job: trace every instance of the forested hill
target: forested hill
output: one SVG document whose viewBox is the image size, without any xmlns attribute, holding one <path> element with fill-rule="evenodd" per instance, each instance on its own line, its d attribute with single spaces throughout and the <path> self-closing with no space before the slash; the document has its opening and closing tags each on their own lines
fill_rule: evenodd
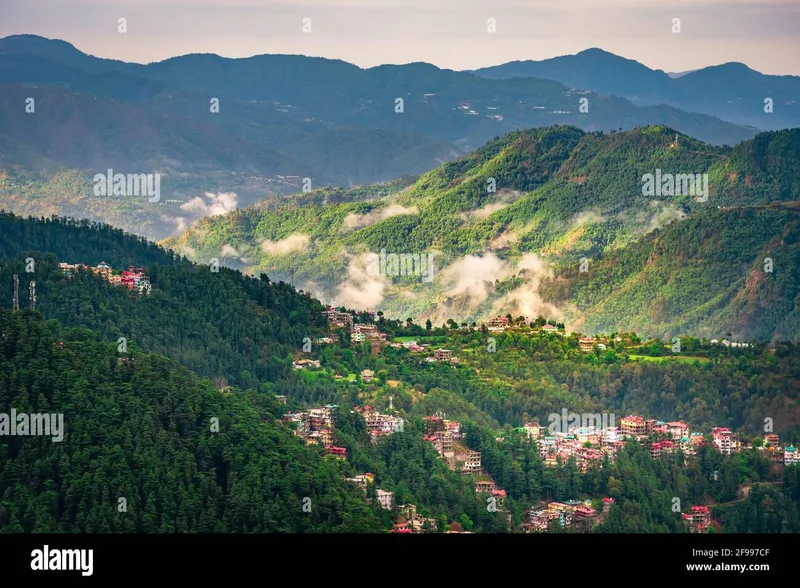
<svg viewBox="0 0 800 588">
<path fill-rule="evenodd" d="M 572 126 L 518 130 L 491 141 L 471 154 L 430 171 L 408 187 L 394 191 L 367 186 L 329 199 L 325 191 L 205 219 L 164 244 L 202 263 L 233 249 L 240 255 L 226 260 L 231 266 L 293 281 L 325 301 L 377 309 L 397 319 L 468 322 L 487 320 L 510 312 L 530 317 L 543 313 L 581 331 L 630 329 L 655 338 L 687 335 L 714 338 L 731 331 L 738 337 L 762 340 L 798 339 L 795 304 L 800 278 L 794 271 L 796 220 L 793 203 L 800 201 L 800 129 L 763 133 L 733 148 L 715 147 L 658 125 L 620 133 L 587 133 Z M 434 254 L 435 275 L 429 281 L 398 274 L 373 276 L 364 270 L 370 256 L 382 251 L 402 255 Z M 539 288 L 545 280 L 570 281 L 576 278 L 601 286 L 588 295 L 578 283 L 560 290 Z M 656 237 L 663 251 L 657 267 L 651 267 L 645 254 Z M 645 190 L 647 177 L 667 179 L 653 191 Z M 690 176 L 701 181 L 694 189 L 673 182 Z M 773 273 L 762 271 L 766 256 L 776 261 Z M 780 301 L 769 309 L 762 302 L 777 295 Z M 737 317 L 746 307 L 753 307 L 748 321 Z M 680 271 L 680 284 L 666 269 Z"/>
<path fill-rule="evenodd" d="M 321 324 L 321 304 L 287 284 L 248 277 L 230 269 L 196 265 L 107 227 L 0 216 L 0 223 L 0 411 L 64 414 L 64 441 L 54 443 L 49 437 L 5 436 L 0 447 L 0 532 L 370 532 L 390 530 L 397 514 L 375 504 L 378 489 L 394 493 L 395 504 L 416 506 L 429 528 L 497 532 L 520 529 L 532 506 L 542 501 L 588 500 L 597 506 L 608 495 L 617 504 L 597 530 L 615 532 L 680 532 L 686 529 L 668 498 L 679 495 L 689 504 L 734 501 L 742 484 L 778 481 L 766 455 L 753 448 L 728 458 L 707 443 L 688 463 L 677 453 L 653 460 L 647 447 L 631 441 L 612 462 L 607 456 L 582 472 L 574 456 L 547 466 L 536 442 L 514 427 L 566 410 L 641 415 L 656 419 L 682 419 L 705 434 L 715 426 L 730 426 L 749 442 L 763 433 L 767 417 L 786 444 L 798 442 L 798 353 L 794 345 L 726 347 L 684 337 L 680 353 L 661 341 L 643 341 L 633 333 L 610 334 L 606 349 L 581 350 L 578 334 L 544 332 L 545 318 L 528 325 L 520 316 L 502 333 L 452 322 L 444 328 L 390 320 L 378 315 L 375 325 L 392 343 L 377 348 Z M 784 469 L 784 488 L 755 493 L 722 519 L 726 528 L 775 532 L 800 530 L 797 469 Z M 476 491 L 476 478 L 448 465 L 431 442 L 428 416 L 444 412 L 462 428 L 457 451 L 480 451 L 483 473 L 506 493 L 503 511 L 487 510 L 486 496 Z M 90 271 L 74 270 L 70 278 L 57 265 L 59 261 L 96 264 L 100 261 L 143 265 L 153 285 L 149 294 L 110 284 Z M 326 446 L 308 446 L 293 434 L 292 414 L 335 403 Z M 357 409 L 368 405 L 404 420 L 400 429 L 377 437 Z M 320 364 L 292 369 L 306 338 L 326 333 L 334 339 L 306 354 Z M 21 311 L 9 313 L 13 273 L 19 275 Z M 345 479 L 369 472 L 374 476 L 365 493 Z M 428 361 L 433 351 L 449 348 L 460 361 Z M 28 310 L 28 283 L 36 279 L 36 312 Z M 401 345 L 411 338 L 427 346 L 422 351 Z M 342 460 L 333 457 L 329 443 L 345 453 Z"/>
<path fill-rule="evenodd" d="M 142 237 L 131 235 L 111 226 L 86 220 L 75 220 L 61 217 L 43 218 L 25 218 L 0 210 L 0 259 L 14 257 L 26 251 L 48 252 L 59 256 L 59 261 L 80 262 L 95 266 L 104 260 L 114 267 L 143 266 L 158 264 L 163 266 L 176 264 L 179 260 L 177 256 Z"/>
<path fill-rule="evenodd" d="M 356 532 L 380 530 L 383 522 L 358 489 L 344 481 L 340 462 L 322 455 L 322 449 L 305 446 L 288 428 L 276 423 L 274 413 L 279 414 L 274 398 L 260 398 L 258 404 L 238 392 L 222 393 L 175 362 L 159 356 L 136 351 L 121 356 L 115 346 L 96 342 L 87 330 L 65 330 L 55 321 L 44 322 L 39 314 L 25 311 L 13 315 L 0 309 L 0 406 L 28 413 L 63 413 L 64 433 L 62 442 L 53 442 L 50 437 L 9 436 L 0 445 L 0 532 L 68 532 L 91 533 L 116 532 Z M 303 498 L 311 498 L 309 513 L 303 510 Z"/>
<path fill-rule="evenodd" d="M 176 360 L 199 375 L 213 378 L 215 382 L 255 388 L 290 374 L 292 355 L 301 348 L 303 337 L 314 335 L 321 320 L 322 305 L 307 295 L 298 293 L 288 284 L 250 277 L 224 267 L 215 272 L 212 267 L 192 264 L 142 239 L 102 225 L 60 220 L 24 220 L 9 214 L 0 215 L 0 307 L 9 308 L 13 295 L 13 273 L 20 276 L 21 306 L 29 305 L 28 286 L 30 281 L 36 281 L 37 307 L 48 318 L 60 319 L 65 325 L 91 328 L 102 340 L 115 342 L 124 337 L 127 343 Z M 150 296 L 134 295 L 126 288 L 115 287 L 89 272 L 78 272 L 70 279 L 59 270 L 58 262 L 81 263 L 95 266 L 103 260 L 116 269 L 127 269 L 128 265 L 144 266 L 153 285 Z M 33 259 L 33 272 L 28 272 L 27 259 Z"/>
<path fill-rule="evenodd" d="M 616 329 L 617 325 L 650 323 L 650 328 L 641 331 L 664 333 L 667 338 L 687 333 L 711 339 L 722 333 L 730 333 L 735 339 L 774 340 L 797 340 L 800 330 L 800 203 L 777 203 L 769 205 L 713 209 L 649 234 L 630 246 L 597 258 L 589 275 L 580 273 L 577 267 L 565 269 L 556 279 L 543 281 L 541 293 L 553 299 L 574 302 L 584 320 L 582 328 L 593 333 Z"/>
</svg>

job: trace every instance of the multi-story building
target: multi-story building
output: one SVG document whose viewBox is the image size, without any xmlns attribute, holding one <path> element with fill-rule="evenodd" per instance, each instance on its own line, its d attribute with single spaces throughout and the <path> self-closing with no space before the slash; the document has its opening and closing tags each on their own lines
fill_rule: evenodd
<svg viewBox="0 0 800 588">
<path fill-rule="evenodd" d="M 634 415 L 628 415 L 630 416 L 623 417 L 620 422 L 622 434 L 624 436 L 642 436 L 646 434 L 646 427 L 644 419 L 642 417 Z"/>
<path fill-rule="evenodd" d="M 329 326 L 341 327 L 353 327 L 353 317 L 351 313 L 340 312 L 333 308 L 330 308 L 323 313 L 327 318 Z"/>
<path fill-rule="evenodd" d="M 374 338 L 378 337 L 379 333 L 377 326 L 372 324 L 357 324 L 352 327 L 352 332 L 355 333 L 361 334 L 368 338 Z"/>
<path fill-rule="evenodd" d="M 689 425 L 681 421 L 671 422 L 666 423 L 668 430 L 668 434 L 675 440 L 679 440 L 684 437 L 688 436 L 690 432 Z"/>
<path fill-rule="evenodd" d="M 394 505 L 394 496 L 393 492 L 377 489 L 377 499 L 381 507 L 386 510 L 391 510 Z"/>
<path fill-rule="evenodd" d="M 491 495 L 496 501 L 496 506 L 500 509 L 504 508 L 506 496 L 506 491 L 503 489 L 495 489 L 491 491 Z"/>
<path fill-rule="evenodd" d="M 604 445 L 615 443 L 621 440 L 621 433 L 619 427 L 608 427 L 601 430 L 601 443 Z"/>
<path fill-rule="evenodd" d="M 103 261 L 94 268 L 93 267 L 93 271 L 98 274 L 105 276 L 109 275 L 112 271 L 112 267 L 107 263 Z"/>
<path fill-rule="evenodd" d="M 435 351 L 434 356 L 435 359 L 441 361 L 450 361 L 453 356 L 451 350 L 445 349 L 439 349 Z"/>
<path fill-rule="evenodd" d="M 467 452 L 456 457 L 461 464 L 461 472 L 465 474 L 479 474 L 481 471 L 481 453 L 474 451 L 467 451 Z"/>
<path fill-rule="evenodd" d="M 494 481 L 490 479 L 483 480 L 479 480 L 476 482 L 475 489 L 476 494 L 485 493 L 490 493 L 496 489 Z"/>
<path fill-rule="evenodd" d="M 792 446 L 784 447 L 783 460 L 785 465 L 796 465 L 800 464 L 800 452 L 797 447 Z"/>
<path fill-rule="evenodd" d="M 448 430 L 438 431 L 433 435 L 437 438 L 437 442 L 441 449 L 440 453 L 448 452 L 453 451 L 454 441 L 452 432 Z"/>
<path fill-rule="evenodd" d="M 727 455 L 731 453 L 734 447 L 734 442 L 733 433 L 727 428 L 712 428 L 712 437 L 714 446 L 722 453 Z"/>
<path fill-rule="evenodd" d="M 662 450 L 662 446 L 660 442 L 656 442 L 651 444 L 651 458 L 656 459 L 658 459 L 661 455 Z"/>
<path fill-rule="evenodd" d="M 369 472 L 365 474 L 358 474 L 352 478 L 348 478 L 345 480 L 353 483 L 357 485 L 366 493 L 368 483 L 372 483 L 374 480 L 373 474 Z"/>
<path fill-rule="evenodd" d="M 452 434 L 453 438 L 461 438 L 460 427 L 460 423 L 456 421 L 448 420 L 444 420 L 444 425 L 447 431 L 448 431 Z"/>
<path fill-rule="evenodd" d="M 71 277 L 75 271 L 88 269 L 88 267 L 82 264 L 70 264 L 62 261 L 59 265 L 60 270 L 66 275 Z"/>
<path fill-rule="evenodd" d="M 361 378 L 364 383 L 368 383 L 372 381 L 374 377 L 374 371 L 364 369 L 366 370 L 362 370 L 360 374 Z"/>
<path fill-rule="evenodd" d="M 333 421 L 333 408 L 325 407 L 321 408 L 311 409 L 305 413 L 305 432 L 319 431 L 332 428 Z"/>
<path fill-rule="evenodd" d="M 594 337 L 583 337 L 578 340 L 580 350 L 586 352 L 591 351 L 593 347 L 597 341 Z"/>
<path fill-rule="evenodd" d="M 705 532 L 708 528 L 711 522 L 711 514 L 707 506 L 692 506 L 689 513 L 683 514 L 683 519 L 689 526 L 690 532 L 695 533 Z"/>
<path fill-rule="evenodd" d="M 331 446 L 326 446 L 326 450 L 328 454 L 341 459 L 346 459 L 347 452 L 346 448 Z"/>
<path fill-rule="evenodd" d="M 529 422 L 524 425 L 523 430 L 527 435 L 529 439 L 537 439 L 540 435 L 543 429 L 538 423 Z"/>
<path fill-rule="evenodd" d="M 497 317 L 488 321 L 487 326 L 490 331 L 502 331 L 506 329 L 509 325 L 509 319 L 506 317 Z"/>
</svg>

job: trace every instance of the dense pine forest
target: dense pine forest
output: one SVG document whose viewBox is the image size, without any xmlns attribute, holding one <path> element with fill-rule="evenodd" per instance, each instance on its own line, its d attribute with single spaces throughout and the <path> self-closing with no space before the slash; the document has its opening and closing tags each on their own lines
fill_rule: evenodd
<svg viewBox="0 0 800 588">
<path fill-rule="evenodd" d="M 700 431 L 729 426 L 747 442 L 764 435 L 766 418 L 786 444 L 800 442 L 800 349 L 788 342 L 727 349 L 696 338 L 682 337 L 680 355 L 670 352 L 670 342 L 639 337 L 634 333 L 609 333 L 609 348 L 581 352 L 578 334 L 542 332 L 511 317 L 517 328 L 501 333 L 453 320 L 441 326 L 376 317 L 375 325 L 392 340 L 415 340 L 454 351 L 461 363 L 425 362 L 407 348 L 356 343 L 345 329 L 328 329 L 319 301 L 265 275 L 251 278 L 231 269 L 195 265 L 145 241 L 102 225 L 56 219 L 26 220 L 3 213 L 0 224 L 0 412 L 63 413 L 65 438 L 4 436 L 0 445 L 0 532 L 386 532 L 396 518 L 374 502 L 376 489 L 393 492 L 396 505 L 413 504 L 438 532 L 456 528 L 473 532 L 517 532 L 533 503 L 548 501 L 615 500 L 596 532 L 686 532 L 676 505 L 710 504 L 717 532 L 800 532 L 800 466 L 775 467 L 763 453 L 752 448 L 727 456 L 706 444 L 694 455 L 670 454 L 654 459 L 642 445 L 630 442 L 612 460 L 604 460 L 582 472 L 572 460 L 546 467 L 536 444 L 517 429 L 532 419 L 546 424 L 549 413 L 574 412 L 641 414 L 653 419 L 682 420 Z M 483 469 L 507 495 L 501 511 L 488 510 L 472 476 L 452 471 L 427 439 L 427 417 L 439 413 L 461 423 L 463 448 L 481 452 Z M 335 403 L 334 444 L 347 450 L 347 459 L 337 459 L 294 435 L 283 414 Z M 144 294 L 113 285 L 88 270 L 67 275 L 57 266 L 61 261 L 96 266 L 104 260 L 114 268 L 143 267 L 151 279 L 152 292 Z M 373 442 L 357 406 L 393 410 L 406 421 L 404 429 Z M 365 493 L 345 479 L 367 472 L 376 480 Z M 20 312 L 10 312 L 14 273 L 20 277 Z M 318 370 L 294 369 L 293 362 L 302 357 L 320 361 Z M 36 311 L 29 310 L 28 283 L 36 280 Z M 316 343 L 324 335 L 334 339 L 329 345 Z"/>
</svg>

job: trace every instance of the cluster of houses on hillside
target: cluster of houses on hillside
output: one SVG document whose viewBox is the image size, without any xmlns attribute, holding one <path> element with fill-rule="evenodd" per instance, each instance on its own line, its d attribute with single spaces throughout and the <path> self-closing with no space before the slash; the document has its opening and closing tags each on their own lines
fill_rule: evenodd
<svg viewBox="0 0 800 588">
<path fill-rule="evenodd" d="M 90 271 L 94 274 L 102 278 L 110 284 L 118 286 L 124 286 L 141 293 L 149 294 L 151 290 L 150 280 L 143 268 L 133 266 L 129 266 L 129 269 L 117 272 L 107 262 L 102 262 L 95 267 L 88 266 L 83 264 L 72 264 L 61 262 L 58 267 L 67 277 L 72 277 L 76 271 Z"/>
<path fill-rule="evenodd" d="M 517 429 L 530 439 L 536 440 L 539 451 L 545 466 L 552 467 L 565 464 L 570 458 L 574 456 L 578 469 L 584 473 L 592 463 L 602 463 L 606 456 L 611 462 L 615 457 L 617 450 L 625 445 L 624 439 L 618 427 L 609 427 L 600 429 L 593 427 L 573 427 L 566 432 L 556 431 L 549 431 L 548 428 L 535 423 L 528 423 L 523 427 Z"/>
<path fill-rule="evenodd" d="M 294 413 L 285 413 L 283 421 L 294 425 L 294 431 L 296 435 L 304 439 L 307 444 L 316 444 L 324 446 L 327 454 L 343 459 L 347 458 L 347 449 L 333 445 L 334 439 L 333 423 L 335 412 L 338 408 L 335 404 Z"/>
<path fill-rule="evenodd" d="M 483 474 L 481 463 L 481 452 L 473 451 L 456 444 L 455 440 L 462 438 L 460 431 L 460 423 L 451 420 L 447 420 L 440 416 L 429 416 L 423 418 L 425 425 L 425 432 L 424 439 L 432 444 L 437 453 L 444 459 L 450 469 L 466 475 L 478 475 Z"/>
<path fill-rule="evenodd" d="M 346 328 L 350 330 L 351 343 L 362 343 L 369 340 L 374 345 L 379 346 L 385 343 L 388 338 L 388 334 L 379 331 L 376 325 L 369 323 L 355 323 L 353 314 L 339 311 L 334 308 L 329 308 L 322 314 L 327 320 L 329 329 L 340 328 Z M 333 343 L 333 338 L 323 338 L 318 340 L 319 343 Z"/>
<path fill-rule="evenodd" d="M 554 526 L 558 526 L 587 532 L 597 525 L 603 522 L 615 502 L 614 498 L 606 497 L 601 500 L 601 510 L 593 508 L 591 500 L 580 501 L 572 500 L 561 502 L 551 502 L 544 505 L 540 504 L 532 507 L 528 511 L 527 522 L 521 525 L 523 533 L 546 532 Z M 692 505 L 687 513 L 682 513 L 681 517 L 691 533 L 706 533 L 711 523 L 711 514 L 708 506 Z"/>
<path fill-rule="evenodd" d="M 579 501 L 551 502 L 543 506 L 533 506 L 528 512 L 528 522 L 522 524 L 523 533 L 545 532 L 556 523 L 565 528 L 571 528 L 587 531 L 601 522 L 614 503 L 614 498 L 605 497 L 602 501 L 602 509 L 599 513 L 592 505 L 592 500 Z"/>
<path fill-rule="evenodd" d="M 781 448 L 780 443 L 779 436 L 775 434 L 769 434 L 764 437 L 762 445 L 758 449 L 769 453 L 770 458 L 773 463 L 782 463 L 785 465 L 800 465 L 800 450 L 793 445 L 791 445 Z"/>
<path fill-rule="evenodd" d="M 356 343 L 362 343 L 368 340 L 372 342 L 380 344 L 386 341 L 389 336 L 385 333 L 379 331 L 376 325 L 372 324 L 363 324 L 359 323 L 352 326 L 351 329 L 351 342 Z"/>
<path fill-rule="evenodd" d="M 575 458 L 578 468 L 584 472 L 594 462 L 602 462 L 606 455 L 612 462 L 617 452 L 629 438 L 649 445 L 651 456 L 655 459 L 679 450 L 685 455 L 695 455 L 700 447 L 707 443 L 702 432 L 691 432 L 688 424 L 681 421 L 665 422 L 634 415 L 629 415 L 620 419 L 620 426 L 604 427 L 571 427 L 565 431 L 553 431 L 536 423 L 529 423 L 517 430 L 531 439 L 536 439 L 545 466 L 554 466 L 566 463 L 571 457 Z M 761 450 L 769 451 L 773 462 L 791 465 L 800 463 L 800 454 L 794 446 L 780 448 L 778 436 L 773 434 L 765 437 Z M 714 427 L 711 431 L 711 444 L 720 452 L 726 455 L 740 451 L 744 447 L 737 435 L 728 428 Z"/>
<path fill-rule="evenodd" d="M 515 324 L 507 317 L 498 316 L 489 320 L 484 324 L 490 332 L 501 332 L 510 328 L 514 328 Z M 533 330 L 545 333 L 550 333 L 563 334 L 563 330 L 551 324 L 545 324 L 541 326 L 533 327 Z M 515 328 L 531 329 L 528 317 L 523 317 L 523 322 Z"/>
<path fill-rule="evenodd" d="M 323 312 L 323 316 L 327 319 L 329 328 L 349 328 L 351 342 L 356 344 L 369 341 L 373 346 L 373 350 L 387 344 L 388 334 L 379 331 L 376 325 L 368 323 L 355 323 L 352 313 L 341 312 L 332 307 Z M 447 349 L 437 349 L 432 356 L 426 358 L 426 362 L 448 362 L 455 365 L 459 363 L 458 358 L 454 356 L 452 351 Z M 416 340 L 400 343 L 391 343 L 390 346 L 394 348 L 404 348 L 414 352 L 424 351 L 430 346 L 426 344 L 418 344 Z M 325 337 L 316 340 L 321 344 L 329 344 L 334 342 L 333 338 Z M 362 379 L 367 381 L 364 377 L 362 372 Z"/>
<path fill-rule="evenodd" d="M 334 418 L 338 405 L 326 405 L 326 406 L 293 413 L 288 412 L 283 416 L 283 421 L 294 425 L 294 432 L 309 444 L 318 444 L 324 446 L 329 454 L 339 457 L 346 457 L 346 449 L 334 446 Z M 363 406 L 354 408 L 364 419 L 369 430 L 372 442 L 376 443 L 381 438 L 396 432 L 402 432 L 404 428 L 404 420 L 399 417 L 383 414 L 369 406 Z"/>
<path fill-rule="evenodd" d="M 434 350 L 433 355 L 426 357 L 425 361 L 430 363 L 441 362 L 448 362 L 453 365 L 459 364 L 459 359 L 453 355 L 452 350 L 442 348 Z M 405 348 L 412 352 L 423 352 L 429 349 L 429 344 L 420 344 L 416 341 L 407 341 L 402 343 L 391 343 L 390 346 L 394 348 Z"/>
<path fill-rule="evenodd" d="M 377 488 L 374 500 L 383 510 L 396 511 L 396 522 L 393 526 L 391 533 L 409 533 L 436 532 L 438 525 L 434 518 L 427 518 L 418 514 L 416 505 L 412 504 L 396 505 L 393 492 Z M 358 474 L 352 478 L 344 479 L 358 486 L 367 495 L 368 485 L 374 484 L 374 474 L 368 472 L 363 474 Z"/>
<path fill-rule="evenodd" d="M 404 428 L 404 419 L 390 415 L 382 414 L 370 406 L 361 406 L 354 408 L 364 419 L 369 430 L 371 440 L 373 444 L 376 444 L 380 438 L 398 432 L 402 432 Z"/>
<path fill-rule="evenodd" d="M 395 508 L 394 497 L 394 493 L 390 491 L 386 491 L 382 489 L 376 489 L 376 500 L 380 507 L 386 510 L 392 510 Z M 366 495 L 367 491 L 368 485 L 374 483 L 374 474 L 368 472 L 364 474 L 358 474 L 352 478 L 345 478 L 345 480 L 358 486 Z"/>
</svg>

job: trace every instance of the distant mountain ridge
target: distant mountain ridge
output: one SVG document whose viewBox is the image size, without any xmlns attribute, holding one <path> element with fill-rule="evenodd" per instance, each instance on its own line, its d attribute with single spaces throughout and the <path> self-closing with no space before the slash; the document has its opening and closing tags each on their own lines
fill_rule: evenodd
<svg viewBox="0 0 800 588">
<path fill-rule="evenodd" d="M 208 54 L 185 55 L 145 66 L 86 55 L 71 44 L 26 34 L 0 40 L 0 208 L 33 215 L 67 215 L 110 223 L 157 240 L 175 234 L 200 217 L 251 205 L 266 197 L 322 187 L 369 185 L 424 173 L 481 146 L 496 137 L 524 128 L 569 124 L 589 131 L 626 129 L 661 124 L 713 144 L 735 144 L 753 137 L 756 130 L 662 105 L 637 107 L 623 98 L 599 95 L 542 79 L 491 80 L 471 73 L 441 69 L 429 64 L 387 65 L 364 69 L 343 61 L 292 55 L 262 55 L 244 59 L 230 59 Z M 156 204 L 133 197 L 98 198 L 91 192 L 91 178 L 112 168 L 126 174 L 162 174 L 162 198 Z M 35 101 L 35 112 L 26 112 L 28 98 Z"/>
<path fill-rule="evenodd" d="M 538 61 L 517 61 L 475 70 L 476 74 L 493 79 L 505 79 L 515 77 L 530 77 L 554 80 L 574 88 L 623 97 L 638 105 L 667 105 L 687 111 L 714 116 L 732 123 L 767 130 L 800 127 L 800 77 L 767 75 L 758 72 L 741 63 L 727 63 L 675 74 L 651 69 L 634 60 L 624 58 L 597 48 L 593 48 L 575 54 Z M 773 100 L 773 112 L 765 113 L 765 101 L 768 97 Z"/>
</svg>

